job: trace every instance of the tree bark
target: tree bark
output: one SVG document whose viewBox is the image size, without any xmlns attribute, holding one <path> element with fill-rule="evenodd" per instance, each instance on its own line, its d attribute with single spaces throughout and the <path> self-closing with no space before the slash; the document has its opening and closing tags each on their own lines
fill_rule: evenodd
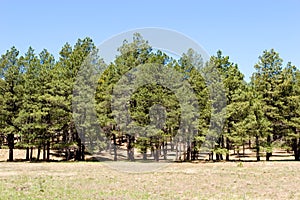
<svg viewBox="0 0 300 200">
<path fill-rule="evenodd" d="M 29 147 L 26 147 L 26 159 L 24 160 L 29 161 Z"/>
<path fill-rule="evenodd" d="M 85 161 L 85 146 L 86 145 L 82 144 L 81 151 L 81 160 L 84 161 Z"/>
<path fill-rule="evenodd" d="M 182 160 L 181 156 L 182 152 L 182 145 L 180 140 L 178 146 L 179 144 L 179 160 L 181 161 Z"/>
<path fill-rule="evenodd" d="M 299 156 L 300 158 L 300 147 L 299 149 L 300 145 L 300 138 L 298 139 L 299 138 L 295 138 L 291 141 L 293 142 L 292 147 L 294 153 L 294 157 L 295 161 L 299 161 L 300 160 Z M 293 130 L 295 134 L 297 134 L 297 130 L 294 126 Z"/>
<path fill-rule="evenodd" d="M 216 153 L 216 161 L 219 161 L 220 159 L 219 153 Z"/>
<path fill-rule="evenodd" d="M 229 161 L 230 159 L 230 145 L 228 137 L 226 137 L 226 151 L 227 149 L 226 156 L 226 161 Z"/>
<path fill-rule="evenodd" d="M 67 161 L 70 160 L 71 154 L 70 149 L 68 146 L 65 151 L 65 157 Z"/>
<path fill-rule="evenodd" d="M 224 137 L 222 134 L 221 139 L 221 146 L 223 150 L 225 147 L 224 141 Z M 223 161 L 223 154 L 222 153 L 219 155 L 221 161 L 222 159 Z"/>
<path fill-rule="evenodd" d="M 297 146 L 298 144 L 297 148 L 298 160 L 296 161 L 299 161 L 300 160 L 299 156 L 300 158 L 300 138 L 299 137 L 298 142 Z"/>
<path fill-rule="evenodd" d="M 7 139 L 9 150 L 9 156 L 8 161 L 13 161 L 13 156 L 14 142 L 14 134 L 9 134 L 7 135 Z"/>
<path fill-rule="evenodd" d="M 257 161 L 260 161 L 260 152 L 259 139 L 258 135 L 256 135 L 255 139 L 256 137 L 256 155 Z"/>
<path fill-rule="evenodd" d="M 227 149 L 226 157 L 226 161 L 229 161 L 230 159 L 230 141 L 228 137 L 226 137 L 226 151 Z M 231 130 L 232 126 L 231 123 L 228 122 L 227 127 L 227 134 L 230 135 L 231 135 Z M 230 119 L 229 119 L 230 121 L 232 120 Z"/>
<path fill-rule="evenodd" d="M 170 138 L 171 151 L 174 151 L 174 146 L 173 137 L 171 135 Z"/>
<path fill-rule="evenodd" d="M 37 157 L 37 161 L 39 161 L 40 157 L 41 148 L 39 147 L 38 146 Z"/>
<path fill-rule="evenodd" d="M 196 160 L 197 154 L 198 153 L 196 149 L 196 141 L 194 140 L 191 145 L 192 152 L 191 155 L 191 160 Z"/>
<path fill-rule="evenodd" d="M 79 138 L 78 137 L 77 142 L 78 149 L 76 149 L 76 153 L 75 160 L 77 161 L 81 161 L 82 159 L 82 148 L 81 139 Z"/>
<path fill-rule="evenodd" d="M 176 141 L 175 152 L 176 150 L 176 160 L 179 160 L 178 155 L 179 157 L 178 152 L 178 141 Z"/>
<path fill-rule="evenodd" d="M 47 158 L 46 159 L 48 163 L 50 160 L 50 141 L 47 141 Z"/>
<path fill-rule="evenodd" d="M 46 144 L 44 142 L 43 147 L 43 161 L 47 160 L 46 159 Z"/>
<path fill-rule="evenodd" d="M 167 142 L 163 142 L 163 152 L 164 160 L 167 160 Z"/>
<path fill-rule="evenodd" d="M 33 159 L 33 147 L 31 147 L 30 150 L 30 161 L 34 160 Z"/>
<path fill-rule="evenodd" d="M 116 137 L 114 133 L 113 135 L 113 143 L 114 157 L 114 161 L 117 161 L 117 146 Z"/>
<path fill-rule="evenodd" d="M 145 150 L 144 150 L 142 154 L 143 154 L 143 160 L 147 160 L 147 154 Z M 155 159 L 155 155 L 154 153 L 154 157 Z"/>
<path fill-rule="evenodd" d="M 159 150 L 160 152 L 159 146 L 160 145 L 156 144 L 155 153 L 155 161 L 159 162 L 157 161 L 159 161 Z"/>
<path fill-rule="evenodd" d="M 272 152 L 267 152 L 266 155 L 266 161 L 269 161 L 272 154 Z M 267 137 L 267 145 L 270 146 L 271 144 L 271 137 L 269 134 Z"/>
<path fill-rule="evenodd" d="M 127 135 L 127 154 L 128 160 L 133 161 L 134 161 L 133 149 L 134 137 L 135 136 Z"/>
<path fill-rule="evenodd" d="M 294 138 L 293 141 L 293 148 L 295 161 L 299 161 L 299 152 L 297 138 Z"/>
<path fill-rule="evenodd" d="M 212 150 L 211 153 L 209 155 L 209 160 L 213 161 L 214 159 L 214 152 Z"/>
<path fill-rule="evenodd" d="M 186 159 L 187 161 L 191 160 L 191 155 L 190 157 L 191 153 L 190 145 L 188 142 L 187 149 L 187 154 Z"/>
<path fill-rule="evenodd" d="M 186 158 L 186 142 L 184 142 L 183 145 L 183 159 L 185 162 Z"/>
</svg>

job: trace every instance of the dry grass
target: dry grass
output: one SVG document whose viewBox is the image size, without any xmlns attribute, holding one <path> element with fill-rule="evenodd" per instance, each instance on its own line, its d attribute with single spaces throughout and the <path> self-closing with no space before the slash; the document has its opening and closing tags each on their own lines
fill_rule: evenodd
<svg viewBox="0 0 300 200">
<path fill-rule="evenodd" d="M 173 163 L 156 171 L 150 171 L 142 173 L 130 173 L 112 169 L 105 164 L 100 162 L 92 162 L 86 163 L 82 162 L 36 163 L 8 163 L 4 162 L 0 163 L 0 188 L 1 194 L 0 199 L 300 199 L 300 193 L 297 188 L 300 182 L 300 162 L 284 161 L 277 162 L 245 162 L 241 164 L 239 162 L 215 163 Z M 119 166 L 126 166 L 132 168 L 144 167 L 146 163 L 124 163 Z"/>
</svg>

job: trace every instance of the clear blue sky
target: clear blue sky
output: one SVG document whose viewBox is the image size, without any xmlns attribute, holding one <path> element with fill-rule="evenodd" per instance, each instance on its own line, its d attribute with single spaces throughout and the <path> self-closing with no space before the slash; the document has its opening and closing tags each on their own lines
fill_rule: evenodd
<svg viewBox="0 0 300 200">
<path fill-rule="evenodd" d="M 78 38 L 91 37 L 97 45 L 114 35 L 127 30 L 146 27 L 158 27 L 172 29 L 185 34 L 195 40 L 206 49 L 209 54 L 215 54 L 218 49 L 222 50 L 224 54 L 230 56 L 231 60 L 239 65 L 247 80 L 254 71 L 253 66 L 257 61 L 263 50 L 273 48 L 280 53 L 285 62 L 290 61 L 300 68 L 300 1 L 296 0 L 261 0 L 241 1 L 237 0 L 201 1 L 160 1 L 156 0 L 146 1 L 118 1 L 114 0 L 94 1 L 89 0 L 79 1 L 22 1 L 1 0 L 0 5 L 0 55 L 12 46 L 16 46 L 23 54 L 30 45 L 38 52 L 45 48 L 56 56 L 65 42 L 69 42 L 73 45 Z"/>
</svg>

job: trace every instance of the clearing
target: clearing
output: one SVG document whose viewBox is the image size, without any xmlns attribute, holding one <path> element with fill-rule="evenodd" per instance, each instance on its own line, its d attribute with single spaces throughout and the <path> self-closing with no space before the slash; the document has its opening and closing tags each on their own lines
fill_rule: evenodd
<svg viewBox="0 0 300 200">
<path fill-rule="evenodd" d="M 9 162 L 0 162 L 0 199 L 300 199 L 300 192 L 297 190 L 300 182 L 300 162 L 289 161 L 251 162 L 223 162 L 175 163 L 171 163 L 165 166 L 160 163 L 155 163 L 162 166 L 155 171 L 145 170 L 141 173 L 132 173 L 126 172 L 126 168 L 145 168 L 150 163 L 144 163 L 136 162 L 132 163 L 123 161 L 118 165 L 118 169 L 113 169 L 114 165 L 107 164 L 110 162 L 53 162 L 47 163 Z"/>
</svg>

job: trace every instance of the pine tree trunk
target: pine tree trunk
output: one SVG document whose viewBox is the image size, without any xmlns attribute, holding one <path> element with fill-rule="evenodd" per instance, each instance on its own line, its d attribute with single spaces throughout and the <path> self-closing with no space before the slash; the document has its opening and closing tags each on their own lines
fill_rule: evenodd
<svg viewBox="0 0 300 200">
<path fill-rule="evenodd" d="M 230 157 L 230 145 L 228 137 L 226 137 L 226 151 L 227 149 L 226 156 L 226 161 L 229 161 L 230 159 L 229 155 Z"/>
<path fill-rule="evenodd" d="M 81 161 L 82 150 L 81 139 L 79 138 L 78 137 L 77 142 L 78 149 L 76 149 L 76 153 L 75 160 L 77 161 Z"/>
<path fill-rule="evenodd" d="M 181 156 L 182 152 L 182 145 L 180 141 L 179 143 L 179 160 L 181 161 L 182 160 Z"/>
<path fill-rule="evenodd" d="M 192 149 L 191 154 L 191 158 L 192 162 L 194 160 L 196 160 L 196 153 L 195 146 L 195 142 L 194 140 L 191 144 L 191 151 Z"/>
<path fill-rule="evenodd" d="M 14 134 L 9 134 L 7 135 L 7 139 L 9 150 L 9 156 L 8 161 L 13 161 L 13 156 L 14 142 Z"/>
<path fill-rule="evenodd" d="M 176 161 L 179 160 L 178 155 L 179 157 L 178 152 L 178 142 L 176 142 L 175 150 L 176 152 L 175 151 L 176 155 L 175 157 L 177 157 L 175 159 Z"/>
<path fill-rule="evenodd" d="M 130 154 L 131 160 L 132 161 L 134 161 L 135 160 L 134 155 L 134 148 L 131 148 Z"/>
<path fill-rule="evenodd" d="M 190 144 L 188 141 L 187 146 L 187 155 L 186 160 L 189 160 L 187 161 L 191 160 L 191 156 L 190 158 L 191 152 Z"/>
<path fill-rule="evenodd" d="M 39 147 L 38 146 L 37 157 L 37 161 L 39 161 L 40 157 L 41 148 Z"/>
<path fill-rule="evenodd" d="M 147 154 L 144 150 L 142 154 L 143 156 L 143 160 L 147 160 Z M 154 160 L 155 158 L 155 153 L 154 155 Z"/>
<path fill-rule="evenodd" d="M 29 147 L 26 147 L 26 159 L 24 160 L 29 161 Z"/>
<path fill-rule="evenodd" d="M 159 155 L 160 157 L 163 153 L 163 144 L 159 145 Z"/>
<path fill-rule="evenodd" d="M 47 160 L 46 159 L 46 144 L 44 142 L 43 147 L 43 161 Z"/>
<path fill-rule="evenodd" d="M 151 157 L 154 157 L 154 148 L 152 143 L 151 148 Z"/>
<path fill-rule="evenodd" d="M 114 133 L 113 135 L 113 143 L 114 157 L 114 161 L 117 161 L 117 146 L 116 137 Z"/>
<path fill-rule="evenodd" d="M 127 152 L 128 160 L 133 161 L 134 161 L 134 152 L 132 143 L 134 142 L 132 136 L 129 136 L 127 142 L 128 140 L 127 148 Z"/>
<path fill-rule="evenodd" d="M 65 151 L 65 157 L 67 161 L 70 160 L 71 156 L 70 148 L 68 146 Z"/>
<path fill-rule="evenodd" d="M 272 154 L 271 152 L 267 152 L 266 155 L 266 161 L 269 161 Z M 267 137 L 267 145 L 270 146 L 271 144 L 271 137 L 269 134 Z"/>
<path fill-rule="evenodd" d="M 260 161 L 260 149 L 259 138 L 257 134 L 256 137 L 256 155 L 257 161 Z"/>
<path fill-rule="evenodd" d="M 299 161 L 300 160 L 299 156 L 300 158 L 300 147 L 299 149 L 300 143 L 300 137 L 299 139 L 295 138 L 291 141 L 293 141 L 292 148 L 294 152 L 294 157 L 295 161 Z M 297 129 L 295 128 L 293 128 L 294 133 L 297 134 Z"/>
<path fill-rule="evenodd" d="M 221 147 L 221 137 L 219 137 L 217 141 L 217 143 L 215 147 L 215 149 L 220 149 Z M 219 161 L 220 159 L 219 153 L 217 151 L 216 153 L 216 161 Z"/>
<path fill-rule="evenodd" d="M 127 139 L 127 159 L 130 160 L 131 160 L 130 157 L 130 140 L 128 136 Z"/>
<path fill-rule="evenodd" d="M 9 157 L 8 161 L 11 161 L 9 162 L 13 161 L 13 148 L 9 148 Z"/>
<path fill-rule="evenodd" d="M 167 142 L 163 142 L 163 152 L 164 160 L 167 160 Z"/>
<path fill-rule="evenodd" d="M 219 161 L 220 160 L 219 153 L 216 153 L 216 161 Z"/>
<path fill-rule="evenodd" d="M 33 147 L 31 147 L 30 150 L 30 161 L 34 160 L 33 159 Z"/>
<path fill-rule="evenodd" d="M 230 141 L 228 137 L 226 137 L 226 151 L 227 149 L 226 157 L 226 161 L 229 161 L 230 159 Z M 230 135 L 231 135 L 231 125 L 228 121 L 227 128 L 227 134 Z"/>
<path fill-rule="evenodd" d="M 47 141 L 47 158 L 46 159 L 48 163 L 50 160 L 50 141 Z"/>
<path fill-rule="evenodd" d="M 224 141 L 224 137 L 222 134 L 221 139 L 221 146 L 223 150 L 225 147 Z M 220 160 L 223 160 L 223 154 L 220 154 Z"/>
<path fill-rule="evenodd" d="M 82 144 L 81 151 L 81 160 L 84 161 L 85 161 L 85 146 L 86 145 Z"/>
<path fill-rule="evenodd" d="M 293 148 L 295 161 L 299 161 L 299 154 L 298 143 L 296 138 L 294 138 L 293 141 Z"/>
<path fill-rule="evenodd" d="M 170 140 L 171 150 L 173 153 L 174 149 L 174 144 L 172 136 L 170 136 Z"/>
<path fill-rule="evenodd" d="M 186 158 L 186 142 L 184 142 L 183 145 L 183 159 L 185 162 Z"/>
<path fill-rule="evenodd" d="M 159 150 L 160 152 L 159 146 L 160 145 L 156 144 L 155 153 L 155 161 L 159 162 L 157 161 L 159 161 Z"/>
<path fill-rule="evenodd" d="M 298 140 L 297 153 L 298 151 L 298 158 L 297 156 L 298 160 L 296 161 L 299 161 L 300 160 L 299 156 L 300 158 L 300 137 Z"/>
</svg>

